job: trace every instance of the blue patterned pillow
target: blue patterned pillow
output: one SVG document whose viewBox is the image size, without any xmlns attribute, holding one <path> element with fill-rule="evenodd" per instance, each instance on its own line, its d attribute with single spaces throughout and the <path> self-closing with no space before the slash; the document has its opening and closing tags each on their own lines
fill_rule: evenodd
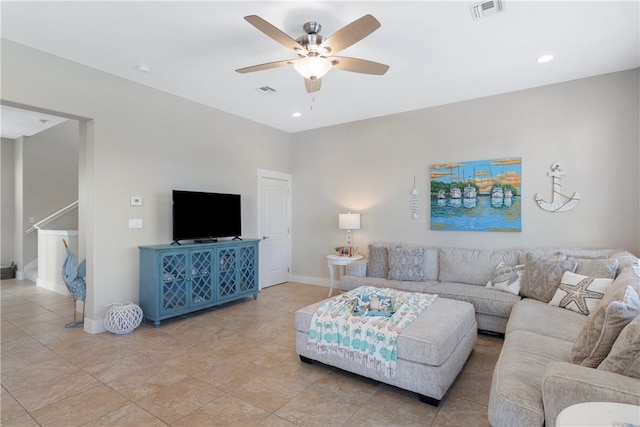
<svg viewBox="0 0 640 427">
<path fill-rule="evenodd" d="M 390 267 L 388 279 L 391 280 L 418 281 L 426 281 L 425 266 L 425 248 L 420 247 L 412 248 L 408 248 L 400 246 L 396 246 L 389 249 L 389 261 Z"/>
</svg>

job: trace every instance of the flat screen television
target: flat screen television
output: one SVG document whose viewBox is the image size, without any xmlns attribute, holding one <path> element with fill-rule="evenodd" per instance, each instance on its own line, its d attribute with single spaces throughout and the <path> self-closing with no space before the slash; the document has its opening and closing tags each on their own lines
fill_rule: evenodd
<svg viewBox="0 0 640 427">
<path fill-rule="evenodd" d="M 239 194 L 231 194 L 173 190 L 172 194 L 173 208 L 173 242 L 178 243 L 182 240 L 194 240 L 198 242 L 208 242 L 215 241 L 219 238 L 231 237 L 238 238 L 241 234 L 241 198 Z"/>
</svg>

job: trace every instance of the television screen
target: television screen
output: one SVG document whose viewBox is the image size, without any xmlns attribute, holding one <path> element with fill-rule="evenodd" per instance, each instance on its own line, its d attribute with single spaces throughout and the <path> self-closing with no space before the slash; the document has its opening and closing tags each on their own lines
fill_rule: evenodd
<svg viewBox="0 0 640 427">
<path fill-rule="evenodd" d="M 181 240 L 211 241 L 224 237 L 239 237 L 241 233 L 241 199 L 239 194 L 228 194 L 173 190 L 173 238 L 174 242 Z"/>
</svg>

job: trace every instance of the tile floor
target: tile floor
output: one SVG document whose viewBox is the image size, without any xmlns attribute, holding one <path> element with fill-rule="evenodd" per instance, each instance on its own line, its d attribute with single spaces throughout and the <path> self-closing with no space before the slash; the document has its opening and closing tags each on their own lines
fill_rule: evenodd
<svg viewBox="0 0 640 427">
<path fill-rule="evenodd" d="M 502 346 L 501 338 L 481 335 L 477 345 L 446 399 L 438 408 L 420 402 L 414 394 L 320 364 L 302 364 L 295 352 L 294 312 L 299 308 L 326 298 L 327 288 L 293 283 L 288 283 L 264 289 L 256 301 L 251 298 L 163 323 L 159 328 L 144 324 L 129 335 L 115 335 L 108 332 L 92 335 L 77 329 L 65 329 L 64 325 L 72 319 L 72 299 L 37 287 L 30 281 L 4 280 L 0 282 L 1 318 L 1 426 L 7 426 L 305 426 L 445 426 L 449 425 L 486 426 L 488 397 L 492 371 Z"/>
</svg>

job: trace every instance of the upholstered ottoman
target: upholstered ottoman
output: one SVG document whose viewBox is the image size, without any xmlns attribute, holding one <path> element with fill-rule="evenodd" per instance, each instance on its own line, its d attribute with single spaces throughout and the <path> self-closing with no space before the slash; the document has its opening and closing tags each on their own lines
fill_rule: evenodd
<svg viewBox="0 0 640 427">
<path fill-rule="evenodd" d="M 319 302 L 298 310 L 295 317 L 297 331 L 296 342 L 296 349 L 302 361 L 310 363 L 314 360 L 332 366 L 419 394 L 421 401 L 437 406 L 443 398 L 461 370 L 477 341 L 477 326 L 473 307 L 470 303 L 442 298 L 437 298 L 434 302 L 405 328 L 400 333 L 397 340 L 398 357 L 394 376 L 388 377 L 379 371 L 332 353 L 321 354 L 307 348 L 310 326 L 314 314 L 324 301 Z"/>
</svg>

